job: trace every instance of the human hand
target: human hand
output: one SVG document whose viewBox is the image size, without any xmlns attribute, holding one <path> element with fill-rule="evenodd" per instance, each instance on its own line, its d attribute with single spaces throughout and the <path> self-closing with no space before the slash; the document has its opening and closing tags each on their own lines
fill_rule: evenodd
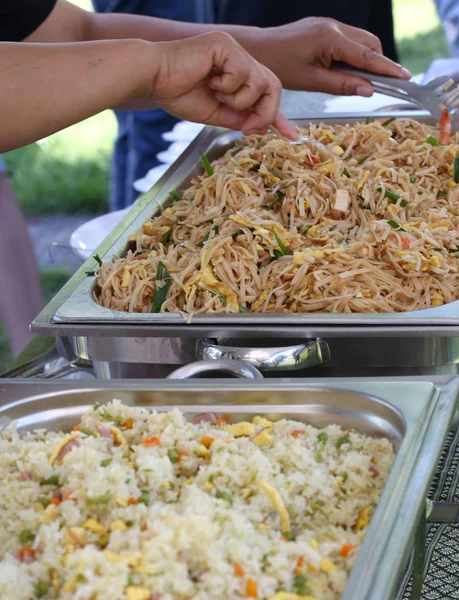
<svg viewBox="0 0 459 600">
<path fill-rule="evenodd" d="M 279 27 L 257 30 L 251 41 L 250 48 L 252 54 L 277 75 L 286 89 L 316 91 L 339 95 L 358 95 L 370 97 L 374 92 L 371 83 L 356 76 L 345 74 L 330 70 L 332 62 L 339 61 L 363 70 L 398 78 L 408 79 L 412 76 L 406 69 L 382 55 L 382 48 L 379 39 L 367 31 L 346 25 L 332 19 L 310 17 Z"/>
<path fill-rule="evenodd" d="M 145 97 L 172 115 L 186 120 L 241 130 L 246 134 L 255 133 L 265 133 L 271 125 L 279 130 L 284 136 L 295 139 L 298 135 L 279 109 L 282 86 L 277 77 L 266 67 L 259 63 L 228 34 L 219 32 L 213 32 L 174 42 L 154 44 L 155 60 L 157 67 L 155 76 L 149 80 Z"/>
</svg>

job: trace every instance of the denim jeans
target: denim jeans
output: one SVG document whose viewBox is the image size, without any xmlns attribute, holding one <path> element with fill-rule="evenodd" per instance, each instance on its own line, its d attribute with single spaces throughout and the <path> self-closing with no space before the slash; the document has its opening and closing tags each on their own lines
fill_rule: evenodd
<svg viewBox="0 0 459 600">
<path fill-rule="evenodd" d="M 157 154 L 167 148 L 170 144 L 162 139 L 161 134 L 171 130 L 179 120 L 159 109 L 150 111 L 115 111 L 118 124 L 118 133 L 113 154 L 110 197 L 110 209 L 114 211 L 130 206 L 138 195 L 133 186 L 134 181 L 145 176 L 148 170 L 158 165 Z M 208 22 L 212 19 L 211 0 L 93 0 L 94 7 L 99 12 L 107 13 L 116 12 L 128 13 L 189 22 Z"/>
</svg>

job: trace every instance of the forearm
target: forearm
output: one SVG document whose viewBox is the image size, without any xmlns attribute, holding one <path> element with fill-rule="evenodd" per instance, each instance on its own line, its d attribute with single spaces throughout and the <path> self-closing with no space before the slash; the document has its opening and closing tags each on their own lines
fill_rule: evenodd
<svg viewBox="0 0 459 600">
<path fill-rule="evenodd" d="M 154 42 L 161 41 L 172 41 L 187 38 L 214 31 L 223 31 L 231 35 L 250 53 L 259 61 L 261 58 L 258 51 L 261 30 L 255 27 L 228 25 L 218 25 L 180 22 L 151 17 L 123 14 L 105 14 L 91 13 L 85 20 L 84 39 L 89 40 L 137 38 Z M 257 44 L 254 43 L 255 33 L 258 39 Z"/>
<path fill-rule="evenodd" d="M 59 44 L 26 44 L 0 43 L 0 71 L 3 91 L 0 97 L 0 153 L 38 140 L 106 109 L 123 104 L 134 98 L 142 95 L 141 67 L 145 47 L 150 45 L 138 40 L 122 40 L 117 41 Z M 154 74 L 154 63 L 150 70 Z M 137 68 L 134 72 L 133 63 Z"/>
</svg>

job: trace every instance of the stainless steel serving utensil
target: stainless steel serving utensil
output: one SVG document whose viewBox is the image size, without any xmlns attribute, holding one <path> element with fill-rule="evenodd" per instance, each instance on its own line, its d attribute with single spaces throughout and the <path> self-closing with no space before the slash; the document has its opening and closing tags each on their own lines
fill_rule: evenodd
<svg viewBox="0 0 459 600">
<path fill-rule="evenodd" d="M 423 85 L 410 81 L 378 75 L 369 72 L 356 69 L 347 65 L 336 64 L 331 67 L 339 72 L 360 77 L 372 83 L 376 92 L 411 102 L 426 110 L 439 121 L 444 108 L 448 110 L 452 117 L 452 131 L 456 130 L 458 125 L 459 91 L 459 86 L 454 80 L 447 76 L 440 76 Z"/>
</svg>

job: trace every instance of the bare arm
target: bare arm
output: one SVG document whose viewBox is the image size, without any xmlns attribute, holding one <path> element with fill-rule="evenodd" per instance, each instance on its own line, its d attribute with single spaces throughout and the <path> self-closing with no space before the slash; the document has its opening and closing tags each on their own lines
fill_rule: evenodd
<svg viewBox="0 0 459 600">
<path fill-rule="evenodd" d="M 372 95 L 372 85 L 360 78 L 330 71 L 329 66 L 334 61 L 342 61 L 359 68 L 395 77 L 409 78 L 410 74 L 400 66 L 383 56 L 379 39 L 366 31 L 345 25 L 331 19 L 308 18 L 277 28 L 261 29 L 254 27 L 185 23 L 134 15 L 89 13 L 74 6 L 63 0 L 59 1 L 46 23 L 31 36 L 36 41 L 66 41 L 71 35 L 73 40 L 90 40 L 136 38 L 152 41 L 167 41 L 178 40 L 217 30 L 226 32 L 235 38 L 249 53 L 275 73 L 285 88 L 307 90 L 349 95 L 357 93 L 366 96 Z"/>
<path fill-rule="evenodd" d="M 181 119 L 241 130 L 245 133 L 264 133 L 272 124 L 286 136 L 296 138 L 296 133 L 279 110 L 281 83 L 268 69 L 256 61 L 229 35 L 219 32 L 214 32 L 175 42 L 153 43 L 141 40 L 116 40 L 68 43 L 0 43 L 0 78 L 3 85 L 0 97 L 0 153 L 39 139 L 106 109 L 140 101 L 144 108 L 158 106 Z"/>
<path fill-rule="evenodd" d="M 110 107 L 121 104 L 145 92 L 146 80 L 132 75 L 132 63 L 139 63 L 140 49 L 148 44 L 138 40 L 121 40 L 117 41 L 59 44 L 32 44 L 0 43 L 0 76 L 2 83 L 2 93 L 0 97 L 0 153 L 42 138 Z"/>
</svg>

